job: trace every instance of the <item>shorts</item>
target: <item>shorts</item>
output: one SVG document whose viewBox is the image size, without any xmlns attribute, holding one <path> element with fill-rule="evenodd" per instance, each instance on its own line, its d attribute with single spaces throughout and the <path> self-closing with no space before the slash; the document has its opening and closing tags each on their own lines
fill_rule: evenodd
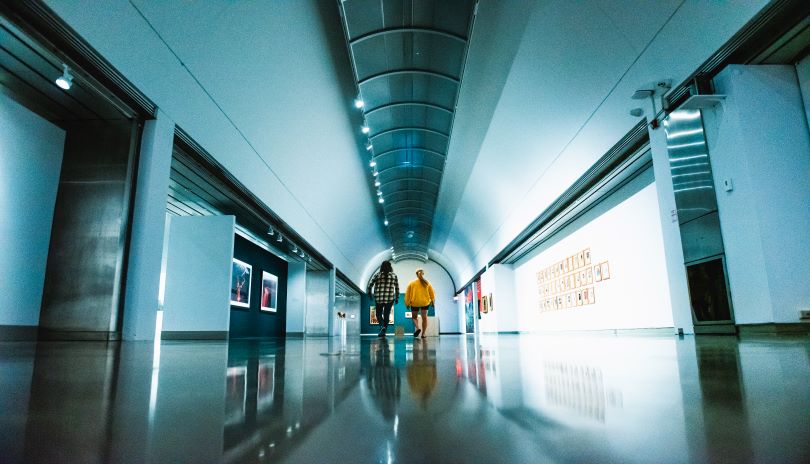
<svg viewBox="0 0 810 464">
<path fill-rule="evenodd" d="M 414 313 L 414 318 L 420 309 L 421 310 L 428 311 L 429 307 L 430 306 L 425 306 L 423 307 L 411 307 L 411 311 L 415 312 Z"/>
</svg>

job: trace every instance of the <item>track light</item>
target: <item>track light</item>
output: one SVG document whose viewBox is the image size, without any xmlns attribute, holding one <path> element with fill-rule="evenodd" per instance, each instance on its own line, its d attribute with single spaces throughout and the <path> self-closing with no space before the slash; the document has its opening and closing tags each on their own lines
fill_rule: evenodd
<svg viewBox="0 0 810 464">
<path fill-rule="evenodd" d="M 362 109 L 364 106 L 365 105 L 363 100 L 359 98 L 358 98 L 354 100 L 354 106 L 358 109 Z"/>
<path fill-rule="evenodd" d="M 387 226 L 389 225 L 389 222 L 386 218 L 384 221 L 384 225 Z"/>
<path fill-rule="evenodd" d="M 296 245 L 293 245 L 293 249 L 292 252 L 297 254 L 298 253 L 298 249 Z"/>
<path fill-rule="evenodd" d="M 379 190 L 377 190 L 377 196 L 382 196 L 382 192 Z"/>
<path fill-rule="evenodd" d="M 365 125 L 361 127 L 361 132 L 364 134 L 368 134 L 370 132 L 370 128 L 366 125 Z"/>
<path fill-rule="evenodd" d="M 378 201 L 380 204 L 384 203 L 384 198 L 382 197 L 381 196 L 378 200 Z"/>
<path fill-rule="evenodd" d="M 371 151 L 373 148 L 373 144 L 370 142 L 366 144 L 366 149 L 367 151 Z"/>
<path fill-rule="evenodd" d="M 372 173 L 374 177 L 378 176 L 380 174 L 375 170 L 374 169 L 373 173 Z"/>
<path fill-rule="evenodd" d="M 278 234 L 277 238 L 276 239 L 277 242 L 282 242 L 283 240 L 283 238 L 281 234 Z"/>
<path fill-rule="evenodd" d="M 375 187 L 379 187 L 381 184 L 379 180 L 377 178 L 374 183 Z"/>
<path fill-rule="evenodd" d="M 303 259 L 305 257 L 305 253 L 302 251 L 301 250 L 300 255 Z"/>
<path fill-rule="evenodd" d="M 376 162 L 374 159 L 372 159 L 369 164 L 370 167 L 375 167 L 377 163 Z"/>
<path fill-rule="evenodd" d="M 268 231 L 267 233 L 269 236 L 273 236 L 275 232 L 274 231 L 272 227 L 270 227 L 269 229 L 268 227 Z"/>
<path fill-rule="evenodd" d="M 69 90 L 72 86 L 73 75 L 70 73 L 69 68 L 66 64 L 63 64 L 63 74 L 55 80 L 55 83 L 61 88 L 65 90 Z"/>
</svg>

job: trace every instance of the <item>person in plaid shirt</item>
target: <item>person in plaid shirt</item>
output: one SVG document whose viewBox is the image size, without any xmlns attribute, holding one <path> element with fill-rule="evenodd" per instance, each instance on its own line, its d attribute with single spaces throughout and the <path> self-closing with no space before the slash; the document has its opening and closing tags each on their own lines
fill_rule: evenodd
<svg viewBox="0 0 810 464">
<path fill-rule="evenodd" d="M 375 299 L 377 319 L 382 326 L 378 336 L 385 337 L 388 323 L 392 306 L 398 302 L 399 296 L 399 288 L 398 279 L 392 268 L 391 262 L 386 260 L 382 262 L 380 269 L 372 278 L 366 291 Z"/>
</svg>

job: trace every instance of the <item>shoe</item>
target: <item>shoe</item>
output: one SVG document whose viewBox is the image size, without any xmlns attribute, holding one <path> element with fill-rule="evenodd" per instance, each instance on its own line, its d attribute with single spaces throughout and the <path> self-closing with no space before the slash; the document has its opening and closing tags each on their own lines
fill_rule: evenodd
<svg viewBox="0 0 810 464">
<path fill-rule="evenodd" d="M 378 337 L 384 338 L 386 335 L 386 329 L 384 328 L 382 329 L 381 329 L 378 335 Z"/>
<path fill-rule="evenodd" d="M 422 339 L 426 339 L 426 336 L 424 335 L 421 336 Z"/>
<path fill-rule="evenodd" d="M 414 336 L 415 338 L 419 336 L 421 332 L 421 329 L 416 329 L 415 333 L 414 331 Z"/>
</svg>

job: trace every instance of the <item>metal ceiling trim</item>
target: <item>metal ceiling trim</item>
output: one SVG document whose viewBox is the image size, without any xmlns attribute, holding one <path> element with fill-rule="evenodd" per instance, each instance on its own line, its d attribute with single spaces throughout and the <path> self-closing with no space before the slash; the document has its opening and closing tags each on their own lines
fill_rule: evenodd
<svg viewBox="0 0 810 464">
<path fill-rule="evenodd" d="M 412 27 L 406 27 L 388 28 L 374 31 L 357 37 L 349 41 L 349 45 L 352 46 L 377 37 L 394 34 L 417 33 L 435 35 L 455 40 L 463 44 L 466 44 L 467 38 L 445 30 L 423 27 Z"/>
<path fill-rule="evenodd" d="M 426 201 L 428 200 L 416 199 L 401 199 L 384 204 L 387 206 L 383 210 L 386 211 L 388 210 L 386 208 L 403 203 L 412 202 L 418 204 L 425 205 L 429 206 L 429 209 L 433 209 L 434 207 L 433 203 Z"/>
<path fill-rule="evenodd" d="M 439 188 L 439 184 L 424 178 L 418 177 L 401 177 L 396 179 L 387 181 L 385 182 L 381 182 L 381 186 L 389 186 L 398 182 L 420 182 L 428 184 L 434 187 Z"/>
<path fill-rule="evenodd" d="M 398 195 L 405 195 L 413 193 L 422 194 L 426 194 L 432 196 L 435 198 L 439 195 L 428 191 L 415 189 L 401 189 L 403 190 L 398 190 L 395 192 L 390 193 L 389 196 L 394 197 Z"/>
<path fill-rule="evenodd" d="M 447 155 L 441 152 L 430 149 L 424 148 L 413 148 L 409 147 L 407 148 L 398 148 L 387 150 L 373 156 L 373 159 L 378 159 L 384 156 L 395 153 L 401 151 L 416 151 L 428 153 L 442 158 L 443 160 Z"/>
<path fill-rule="evenodd" d="M 396 214 L 401 212 L 405 213 L 406 211 L 415 214 L 421 214 L 428 210 L 425 208 L 423 208 L 406 206 L 400 208 L 390 209 L 386 209 L 386 214 Z"/>
<path fill-rule="evenodd" d="M 386 172 L 398 169 L 425 169 L 441 173 L 442 171 L 439 169 L 428 166 L 422 165 L 404 164 L 400 164 L 402 165 L 398 165 L 386 168 L 377 172 L 381 175 Z"/>
<path fill-rule="evenodd" d="M 380 136 L 395 132 L 402 131 L 418 131 L 430 133 L 441 136 L 449 140 L 449 134 L 444 133 L 440 131 L 424 127 L 395 127 L 397 128 L 388 129 L 369 136 L 370 141 L 371 140 Z"/>
<path fill-rule="evenodd" d="M 451 114 L 452 114 L 454 110 L 443 107 L 443 106 L 428 102 L 416 101 L 406 101 L 404 102 L 400 102 L 385 104 L 371 109 L 365 112 L 365 116 L 368 116 L 376 112 L 397 107 L 406 106 L 420 106 L 438 110 Z"/>
<path fill-rule="evenodd" d="M 451 82 L 458 85 L 460 81 L 458 78 L 447 74 L 436 71 L 425 69 L 410 68 L 408 69 L 399 69 L 386 71 L 368 76 L 362 79 L 358 79 L 358 87 L 377 79 L 403 75 L 409 75 L 413 74 L 424 75 L 440 78 Z"/>
</svg>

